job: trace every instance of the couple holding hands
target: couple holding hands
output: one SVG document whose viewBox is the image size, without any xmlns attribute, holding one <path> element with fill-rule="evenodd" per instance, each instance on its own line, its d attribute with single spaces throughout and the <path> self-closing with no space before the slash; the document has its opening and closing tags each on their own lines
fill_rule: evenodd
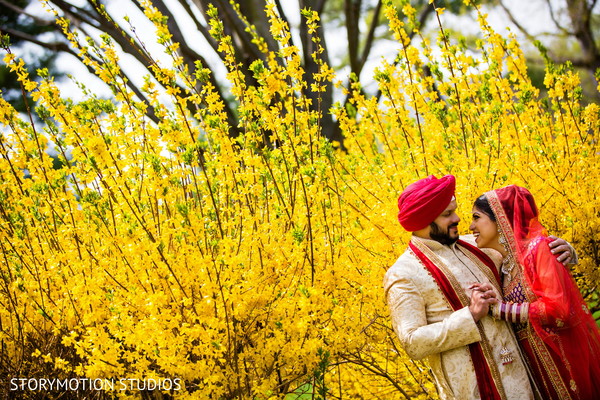
<svg viewBox="0 0 600 400">
<path fill-rule="evenodd" d="M 432 175 L 408 186 L 398 199 L 400 225 L 413 234 L 407 249 L 385 275 L 384 287 L 394 329 L 408 355 L 415 359 L 427 358 L 441 399 L 600 399 L 600 331 L 568 270 L 565 265 L 576 253 L 566 241 L 548 236 L 538 219 L 539 212 L 532 195 L 527 189 L 513 185 L 485 193 L 474 201 L 470 229 L 473 235 L 459 237 L 457 226 L 460 219 L 456 213 L 455 178 L 451 174 L 438 179 Z"/>
</svg>

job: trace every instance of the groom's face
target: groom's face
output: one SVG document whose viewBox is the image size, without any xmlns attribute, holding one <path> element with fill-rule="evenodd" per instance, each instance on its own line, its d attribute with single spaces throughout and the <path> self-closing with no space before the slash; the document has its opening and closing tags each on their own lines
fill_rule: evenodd
<svg viewBox="0 0 600 400">
<path fill-rule="evenodd" d="M 440 243 L 447 245 L 451 244 L 457 241 L 459 237 L 458 226 L 460 219 L 456 213 L 457 205 L 456 201 L 454 198 L 448 206 L 430 225 L 430 230 L 429 234 L 430 238 L 439 242 Z"/>
</svg>

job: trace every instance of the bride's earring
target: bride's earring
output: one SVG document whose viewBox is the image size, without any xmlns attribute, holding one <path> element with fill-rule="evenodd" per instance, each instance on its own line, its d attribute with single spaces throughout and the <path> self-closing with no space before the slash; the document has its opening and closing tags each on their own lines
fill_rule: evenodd
<svg viewBox="0 0 600 400">
<path fill-rule="evenodd" d="M 503 233 L 499 227 L 498 229 L 498 233 L 499 235 L 498 242 L 506 248 L 508 242 L 507 241 Z"/>
<path fill-rule="evenodd" d="M 498 241 L 504 248 L 506 250 L 507 254 L 502 261 L 501 270 L 505 276 L 510 274 L 515 265 L 515 263 L 507 240 L 499 226 L 498 229 L 498 235 L 499 233 Z"/>
</svg>

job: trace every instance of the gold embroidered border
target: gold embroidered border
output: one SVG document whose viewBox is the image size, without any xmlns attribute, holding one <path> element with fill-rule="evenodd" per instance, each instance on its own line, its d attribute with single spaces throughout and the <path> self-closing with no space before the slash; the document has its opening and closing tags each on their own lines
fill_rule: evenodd
<svg viewBox="0 0 600 400">
<path fill-rule="evenodd" d="M 468 306 L 470 303 L 470 301 L 461 285 L 459 283 L 454 275 L 434 252 L 430 248 L 415 237 L 414 236 L 412 241 L 423 254 L 435 264 L 442 271 L 457 294 L 463 306 Z"/>
<path fill-rule="evenodd" d="M 470 301 L 461 285 L 459 283 L 454 275 L 432 250 L 414 236 L 411 242 L 442 271 L 457 294 L 462 305 L 465 306 L 469 305 Z M 501 398 L 505 400 L 507 399 L 498 367 L 493 356 L 493 352 L 486 335 L 481 321 L 477 321 L 476 325 L 482 339 L 480 343 L 485 357 L 495 383 Z"/>
<path fill-rule="evenodd" d="M 425 271 L 431 278 L 431 279 L 435 281 L 435 279 L 431 273 L 426 267 L 421 260 L 413 251 L 410 247 L 408 250 L 414 257 L 418 263 L 422 266 Z M 439 285 L 436 284 L 435 286 L 447 305 L 449 309 L 453 309 L 449 301 L 439 286 Z M 416 240 L 412 242 L 416 244 Z M 462 304 L 462 299 L 461 302 Z"/>
<path fill-rule="evenodd" d="M 521 263 L 521 253 L 516 241 L 514 233 L 507 216 L 495 191 L 490 191 L 485 194 L 496 218 L 496 221 L 509 246 L 508 252 L 511 253 L 505 257 L 512 256 L 515 264 L 515 269 L 514 273 L 521 286 L 527 302 L 532 303 L 538 298 L 530 289 L 526 282 L 525 272 Z"/>
<path fill-rule="evenodd" d="M 473 262 L 486 277 L 498 292 L 501 296 L 502 292 L 503 294 L 502 289 L 499 285 L 495 276 L 488 266 L 483 263 L 478 257 L 466 248 L 457 244 L 462 253 Z"/>
<path fill-rule="evenodd" d="M 559 371 L 544 342 L 530 325 L 527 328 L 528 331 L 527 340 L 529 340 L 540 362 L 548 375 L 555 390 L 561 399 L 567 400 L 572 398 L 566 385 L 560 375 Z"/>
<path fill-rule="evenodd" d="M 519 255 L 520 255 L 513 229 L 497 195 L 496 191 L 490 191 L 485 194 L 492 209 L 496 217 L 496 221 L 509 246 L 509 251 L 513 257 L 517 267 L 522 268 L 519 264 Z"/>
</svg>

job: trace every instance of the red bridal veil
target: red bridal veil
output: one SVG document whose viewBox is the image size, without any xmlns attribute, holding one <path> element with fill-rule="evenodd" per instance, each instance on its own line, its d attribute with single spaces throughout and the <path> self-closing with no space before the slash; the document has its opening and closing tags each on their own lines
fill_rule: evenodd
<svg viewBox="0 0 600 400">
<path fill-rule="evenodd" d="M 535 331 L 552 352 L 560 357 L 570 372 L 570 379 L 565 383 L 571 386 L 576 385 L 579 393 L 586 399 L 600 392 L 600 335 L 598 327 L 567 268 L 557 261 L 555 255 L 550 252 L 546 232 L 538 219 L 538 210 L 532 195 L 527 189 L 515 185 L 511 185 L 486 194 L 496 215 L 499 227 L 507 240 L 512 256 L 523 268 L 525 281 L 538 298 L 530 304 L 529 320 Z"/>
</svg>

